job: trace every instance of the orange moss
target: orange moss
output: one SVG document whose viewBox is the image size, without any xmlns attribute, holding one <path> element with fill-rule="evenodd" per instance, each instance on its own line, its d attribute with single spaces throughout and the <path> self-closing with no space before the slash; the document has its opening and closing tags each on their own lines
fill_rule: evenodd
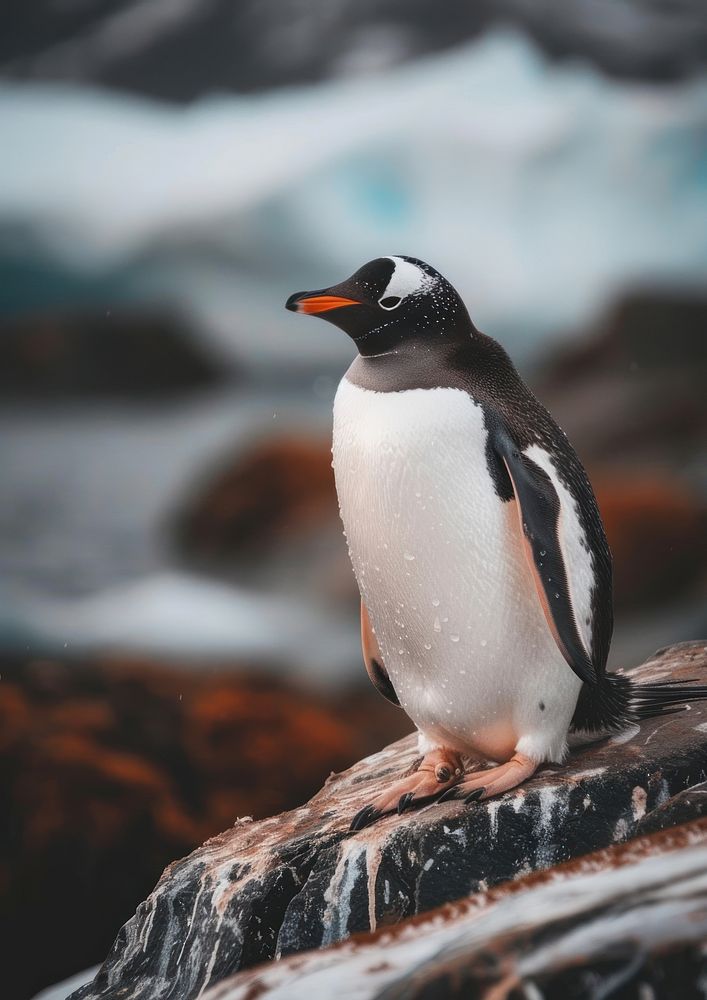
<svg viewBox="0 0 707 1000">
<path fill-rule="evenodd" d="M 178 520 L 177 533 L 185 550 L 203 557 L 223 554 L 223 550 L 241 551 L 275 545 L 286 536 L 294 536 L 316 525 L 321 518 L 335 518 L 337 507 L 329 441 L 304 437 L 289 436 L 257 444 L 246 455 L 240 456 L 203 487 L 199 495 L 185 510 Z"/>
<path fill-rule="evenodd" d="M 0 837 L 0 933 L 9 957 L 3 979 L 12 996 L 30 995 L 42 986 L 102 959 L 116 930 L 153 886 L 165 865 L 245 815 L 262 816 L 297 806 L 317 790 L 331 770 L 340 770 L 410 728 L 404 716 L 367 688 L 336 700 L 318 697 L 276 679 L 229 673 L 216 675 L 159 668 L 149 662 L 108 660 L 95 665 L 54 661 L 10 662 L 1 665 L 0 698 L 0 799 L 9 818 Z M 29 962 L 22 943 L 42 940 L 42 966 Z"/>
</svg>

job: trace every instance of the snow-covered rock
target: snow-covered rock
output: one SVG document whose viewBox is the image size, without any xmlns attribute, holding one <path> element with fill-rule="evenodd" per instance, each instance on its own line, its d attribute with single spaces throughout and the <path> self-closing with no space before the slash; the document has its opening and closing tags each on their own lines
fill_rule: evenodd
<svg viewBox="0 0 707 1000">
<path fill-rule="evenodd" d="M 322 1000 L 336 996 L 352 1000 L 467 1000 L 471 997 L 521 997 L 536 1000 L 598 1000 L 605 997 L 691 997 L 706 968 L 703 945 L 707 930 L 707 876 L 707 820 L 698 820 L 677 828 L 610 847 L 565 863 L 548 872 L 534 873 L 463 901 L 441 907 L 419 919 L 318 952 L 311 952 L 239 974 L 206 991 L 203 1000 Z"/>
</svg>

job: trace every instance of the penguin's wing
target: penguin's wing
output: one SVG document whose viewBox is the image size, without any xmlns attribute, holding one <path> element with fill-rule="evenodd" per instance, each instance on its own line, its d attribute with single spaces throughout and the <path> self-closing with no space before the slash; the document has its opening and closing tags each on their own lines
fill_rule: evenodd
<svg viewBox="0 0 707 1000">
<path fill-rule="evenodd" d="M 518 448 L 505 431 L 496 434 L 496 449 L 508 472 L 516 499 L 527 561 L 532 573 L 539 599 L 548 625 L 560 651 L 571 668 L 583 682 L 594 684 L 598 679 L 597 668 L 580 635 L 571 596 L 570 570 L 564 558 L 561 536 L 561 503 L 556 489 L 546 471 Z"/>
<path fill-rule="evenodd" d="M 362 600 L 361 602 L 360 615 L 362 648 L 364 661 L 368 675 L 378 692 L 395 706 L 400 707 L 399 701 L 384 665 L 378 644 L 369 619 L 368 612 Z"/>
</svg>

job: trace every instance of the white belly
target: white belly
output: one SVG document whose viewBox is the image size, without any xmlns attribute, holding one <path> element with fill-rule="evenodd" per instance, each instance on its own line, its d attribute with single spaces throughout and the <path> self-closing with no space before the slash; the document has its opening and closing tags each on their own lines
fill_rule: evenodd
<svg viewBox="0 0 707 1000">
<path fill-rule="evenodd" d="M 355 574 L 378 640 L 384 663 L 402 706 L 429 743 L 442 744 L 495 759 L 507 759 L 516 749 L 538 760 L 560 759 L 581 684 L 558 651 L 545 620 L 524 555 L 515 503 L 499 501 L 486 463 L 486 433 L 482 408 L 461 390 L 436 388 L 382 394 L 359 388 L 343 378 L 335 399 L 333 454 L 339 504 Z"/>
</svg>

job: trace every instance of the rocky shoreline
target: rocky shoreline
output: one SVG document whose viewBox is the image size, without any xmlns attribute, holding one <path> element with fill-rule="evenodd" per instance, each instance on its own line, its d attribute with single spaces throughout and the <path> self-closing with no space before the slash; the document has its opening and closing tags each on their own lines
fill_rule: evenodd
<svg viewBox="0 0 707 1000">
<path fill-rule="evenodd" d="M 556 934 L 559 951 L 582 940 L 586 963 L 594 966 L 611 946 L 610 936 L 593 933 L 595 920 L 608 929 L 615 918 L 625 930 L 623 954 L 651 954 L 649 983 L 696 951 L 685 928 L 701 928 L 707 899 L 705 876 L 704 783 L 707 776 L 707 706 L 696 704 L 690 710 L 636 726 L 617 736 L 575 748 L 565 766 L 543 768 L 533 780 L 499 799 L 467 806 L 451 802 L 388 818 L 354 835 L 347 830 L 351 817 L 392 775 L 412 765 L 417 754 L 410 736 L 329 779 L 319 793 L 299 809 L 255 823 L 245 819 L 166 870 L 156 888 L 121 931 L 94 981 L 73 994 L 73 1000 L 140 1000 L 150 998 L 189 1000 L 211 989 L 213 998 L 261 996 L 280 988 L 289 968 L 294 982 L 304 963 L 316 971 L 329 963 L 330 947 L 358 932 L 388 933 L 392 924 L 407 928 L 410 919 L 451 903 L 461 908 L 446 911 L 442 924 L 450 929 L 442 963 L 434 948 L 426 965 L 414 922 L 394 992 L 365 992 L 352 971 L 351 996 L 463 996 L 464 992 L 424 992 L 422 982 L 496 982 L 481 951 L 466 943 L 464 921 L 470 910 L 492 904 L 498 886 L 512 887 L 516 906 L 533 908 L 532 891 L 547 892 L 558 918 L 542 917 L 542 935 Z M 706 643 L 685 643 L 661 651 L 632 673 L 639 680 L 706 678 Z M 495 966 L 522 969 L 521 955 L 534 954 L 533 935 L 516 926 L 520 938 L 483 946 L 504 954 Z M 580 878 L 578 902 L 570 908 L 552 873 L 557 866 L 589 856 L 587 866 L 567 870 Z M 251 980 L 216 986 L 246 968 L 287 956 L 298 956 L 251 974 Z M 628 961 L 627 980 L 643 974 L 647 964 Z M 663 922 L 643 921 L 641 914 L 650 901 Z M 612 878 L 611 867 L 636 867 L 620 881 Z M 533 873 L 547 872 L 548 888 L 538 888 Z M 648 952 L 629 931 L 632 926 L 642 932 Z M 572 994 L 582 998 L 603 995 L 588 988 Z M 568 938 L 570 914 L 579 938 Z M 415 969 L 414 986 L 401 986 Z M 660 856 L 667 851 L 672 860 L 661 865 Z M 552 990 L 539 996 L 566 995 Z M 309 949 L 325 949 L 302 957 Z"/>
</svg>

